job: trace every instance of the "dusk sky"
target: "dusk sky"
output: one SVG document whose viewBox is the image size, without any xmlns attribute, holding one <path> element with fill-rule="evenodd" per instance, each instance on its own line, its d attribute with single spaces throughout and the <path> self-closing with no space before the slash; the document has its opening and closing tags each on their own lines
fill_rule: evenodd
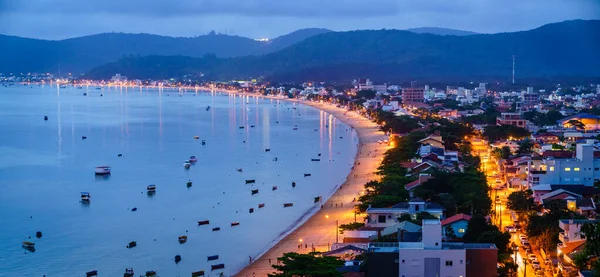
<svg viewBox="0 0 600 277">
<path fill-rule="evenodd" d="M 526 30 L 550 23 L 574 19 L 600 19 L 600 0 L 313 0 L 174 0 L 164 1 L 142 0 L 0 0 L 0 33 L 34 38 L 59 39 L 106 32 L 147 33 L 174 36 L 193 36 L 205 34 L 212 30 L 219 32 L 255 38 L 272 38 L 298 29 L 311 27 L 326 28 L 338 31 L 361 29 L 402 29 L 418 27 L 442 27 L 486 33 Z"/>
</svg>

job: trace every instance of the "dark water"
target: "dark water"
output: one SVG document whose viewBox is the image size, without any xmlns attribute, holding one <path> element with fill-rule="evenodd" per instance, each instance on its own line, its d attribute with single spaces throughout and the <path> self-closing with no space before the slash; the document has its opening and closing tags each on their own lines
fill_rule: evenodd
<svg viewBox="0 0 600 277">
<path fill-rule="evenodd" d="M 134 267 L 137 276 L 148 270 L 154 269 L 162 276 L 190 276 L 191 271 L 204 270 L 213 277 L 222 271 L 227 277 L 247 265 L 250 256 L 255 256 L 315 205 L 313 197 L 330 195 L 335 187 L 343 182 L 353 162 L 357 141 L 355 133 L 328 114 L 312 108 L 281 101 L 208 93 L 185 93 L 180 97 L 177 91 L 148 91 L 117 89 L 89 90 L 87 96 L 83 96 L 84 89 L 29 86 L 0 87 L 0 276 L 85 276 L 84 272 L 96 269 L 101 276 L 121 276 L 126 267 Z M 107 179 L 94 177 L 94 166 L 112 165 L 112 175 Z M 183 168 L 183 162 L 193 154 L 200 160 L 188 170 Z M 20 247 L 25 240 L 36 242 L 36 251 L 32 253 Z M 80 204 L 80 192 L 91 192 L 90 205 Z M 225 263 L 225 270 L 210 272 L 210 264 Z M 157 184 L 155 196 L 147 196 L 147 184 Z M 188 242 L 180 245 L 176 238 L 181 235 L 188 235 Z M 210 220 L 210 226 L 196 226 L 198 220 Z M 129 241 L 137 241 L 137 247 L 129 249 L 125 247 Z M 219 260 L 207 262 L 208 255 L 220 255 Z M 173 260 L 177 253 L 183 257 L 178 265 Z M 35 238 L 35 231 L 43 231 L 42 239 Z M 245 179 L 256 179 L 256 184 L 245 184 Z M 282 208 L 287 201 L 295 204 L 290 208 Z M 194 181 L 192 187 L 186 188 L 187 179 Z M 320 163 L 312 161 L 321 152 Z M 234 220 L 241 223 L 236 227 L 229 226 Z M 212 227 L 222 227 L 220 232 L 212 232 Z M 259 194 L 251 195 L 251 189 L 259 189 Z M 258 203 L 264 203 L 265 207 L 258 210 Z M 290 187 L 293 180 L 298 184 L 295 188 Z M 311 173 L 312 177 L 303 177 L 303 173 Z M 256 208 L 250 215 L 248 208 Z"/>
</svg>

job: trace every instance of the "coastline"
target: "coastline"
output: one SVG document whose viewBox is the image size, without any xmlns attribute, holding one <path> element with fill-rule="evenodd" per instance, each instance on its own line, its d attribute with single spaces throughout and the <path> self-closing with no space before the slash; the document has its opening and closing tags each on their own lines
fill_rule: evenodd
<svg viewBox="0 0 600 277">
<path fill-rule="evenodd" d="M 377 143 L 378 140 L 386 139 L 385 135 L 381 132 L 376 124 L 354 112 L 348 112 L 344 109 L 327 104 L 303 100 L 257 95 L 253 95 L 226 91 L 230 93 L 245 96 L 254 96 L 267 99 L 282 100 L 312 107 L 327 112 L 356 131 L 359 141 L 355 158 L 355 164 L 342 185 L 334 188 L 333 193 L 323 204 L 323 208 L 318 209 L 318 205 L 308 211 L 288 230 L 282 233 L 279 238 L 267 245 L 262 252 L 252 258 L 252 262 L 233 276 L 264 276 L 275 271 L 270 265 L 276 263 L 277 258 L 288 252 L 307 253 L 312 251 L 312 247 L 321 252 L 328 251 L 331 244 L 336 242 L 337 225 L 354 222 L 355 218 L 357 222 L 362 221 L 362 215 L 354 216 L 354 200 L 363 189 L 365 183 L 378 178 L 374 173 L 380 163 L 382 155 L 387 149 L 386 145 Z M 339 235 L 338 242 L 342 241 L 343 235 Z"/>
</svg>

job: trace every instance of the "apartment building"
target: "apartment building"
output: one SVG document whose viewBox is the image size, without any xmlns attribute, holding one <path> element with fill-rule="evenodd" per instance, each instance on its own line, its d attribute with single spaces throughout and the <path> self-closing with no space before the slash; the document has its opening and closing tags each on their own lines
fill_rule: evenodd
<svg viewBox="0 0 600 277">
<path fill-rule="evenodd" d="M 501 114 L 496 120 L 497 125 L 511 125 L 523 128 L 527 127 L 526 126 L 526 121 L 522 116 L 520 113 L 501 113 Z"/>
<path fill-rule="evenodd" d="M 576 185 L 593 186 L 595 180 L 600 178 L 600 152 L 595 152 L 593 146 L 588 144 L 577 144 L 575 157 L 566 154 L 563 158 L 557 155 L 548 156 L 544 157 L 538 165 L 529 164 L 527 182 L 530 187 L 534 187 L 541 184 L 558 185 Z"/>
<path fill-rule="evenodd" d="M 422 103 L 424 103 L 424 89 L 422 88 L 403 88 L 402 91 L 402 98 L 403 104 L 408 105 L 412 105 Z"/>
</svg>

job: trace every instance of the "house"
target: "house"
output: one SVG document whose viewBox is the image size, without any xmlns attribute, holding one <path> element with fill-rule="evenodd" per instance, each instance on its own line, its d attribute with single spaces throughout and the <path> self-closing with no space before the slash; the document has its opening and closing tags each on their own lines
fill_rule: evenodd
<svg viewBox="0 0 600 277">
<path fill-rule="evenodd" d="M 406 277 L 419 276 L 467 276 L 490 277 L 497 277 L 497 249 L 494 244 L 452 243 L 442 243 L 442 226 L 440 221 L 435 219 L 423 220 L 422 229 L 422 241 L 416 242 L 380 243 L 376 242 L 370 243 L 366 254 L 369 261 L 374 260 L 379 257 L 383 258 L 375 265 L 368 265 L 369 276 L 402 276 Z M 395 255 L 395 259 L 391 258 Z M 396 267 L 397 271 L 392 267 Z"/>
<path fill-rule="evenodd" d="M 496 123 L 498 126 L 505 125 L 511 125 L 523 128 L 527 127 L 526 126 L 526 120 L 522 117 L 521 113 L 501 113 L 501 115 L 496 119 Z"/>
<path fill-rule="evenodd" d="M 552 133 L 544 132 L 546 133 L 542 133 L 534 135 L 534 137 L 535 141 L 536 141 L 543 144 L 548 144 L 559 143 L 560 141 L 560 139 L 558 135 Z"/>
<path fill-rule="evenodd" d="M 443 207 L 438 204 L 425 201 L 419 198 L 414 198 L 407 202 L 402 202 L 387 208 L 374 208 L 370 206 L 367 209 L 366 227 L 376 227 L 385 228 L 400 223 L 399 218 L 406 214 L 410 215 L 413 219 L 416 219 L 416 215 L 421 212 L 426 212 L 438 218 L 443 218 Z"/>
<path fill-rule="evenodd" d="M 471 218 L 471 216 L 464 214 L 461 213 L 445 219 L 441 221 L 442 227 L 442 231 L 445 238 L 447 235 L 447 228 L 449 228 L 453 230 L 454 235 L 458 238 L 463 238 L 465 231 L 466 233 L 468 222 Z"/>
<path fill-rule="evenodd" d="M 410 191 L 411 190 L 425 182 L 432 178 L 434 178 L 429 174 L 419 174 L 419 177 L 415 180 L 405 185 L 405 188 Z"/>
<path fill-rule="evenodd" d="M 440 136 L 431 135 L 427 137 L 418 141 L 421 145 L 430 145 L 437 148 L 444 148 L 444 142 L 441 136 Z"/>
<path fill-rule="evenodd" d="M 536 168 L 530 168 L 527 180 L 529 186 L 533 187 L 540 184 L 558 184 L 566 185 L 570 184 L 575 185 L 593 186 L 595 180 L 600 179 L 600 159 L 594 150 L 594 146 L 587 144 L 577 144 L 576 147 L 575 157 L 572 156 L 572 152 L 564 151 L 547 151 L 543 153 L 541 164 Z"/>
<path fill-rule="evenodd" d="M 559 256 L 561 256 L 566 264 L 572 264 L 572 258 L 571 254 L 580 251 L 584 246 L 585 242 L 585 238 L 581 234 L 581 228 L 584 224 L 589 223 L 595 223 L 597 220 L 577 219 L 560 219 L 559 222 L 559 227 L 561 230 L 559 234 L 559 238 L 560 242 L 557 247 L 557 252 Z"/>
<path fill-rule="evenodd" d="M 421 241 L 422 232 L 421 234 L 422 228 L 418 225 L 408 221 L 404 221 L 399 223 L 392 226 L 386 228 L 381 231 L 381 236 L 388 236 L 392 235 L 396 236 L 398 242 L 416 242 Z"/>
</svg>

